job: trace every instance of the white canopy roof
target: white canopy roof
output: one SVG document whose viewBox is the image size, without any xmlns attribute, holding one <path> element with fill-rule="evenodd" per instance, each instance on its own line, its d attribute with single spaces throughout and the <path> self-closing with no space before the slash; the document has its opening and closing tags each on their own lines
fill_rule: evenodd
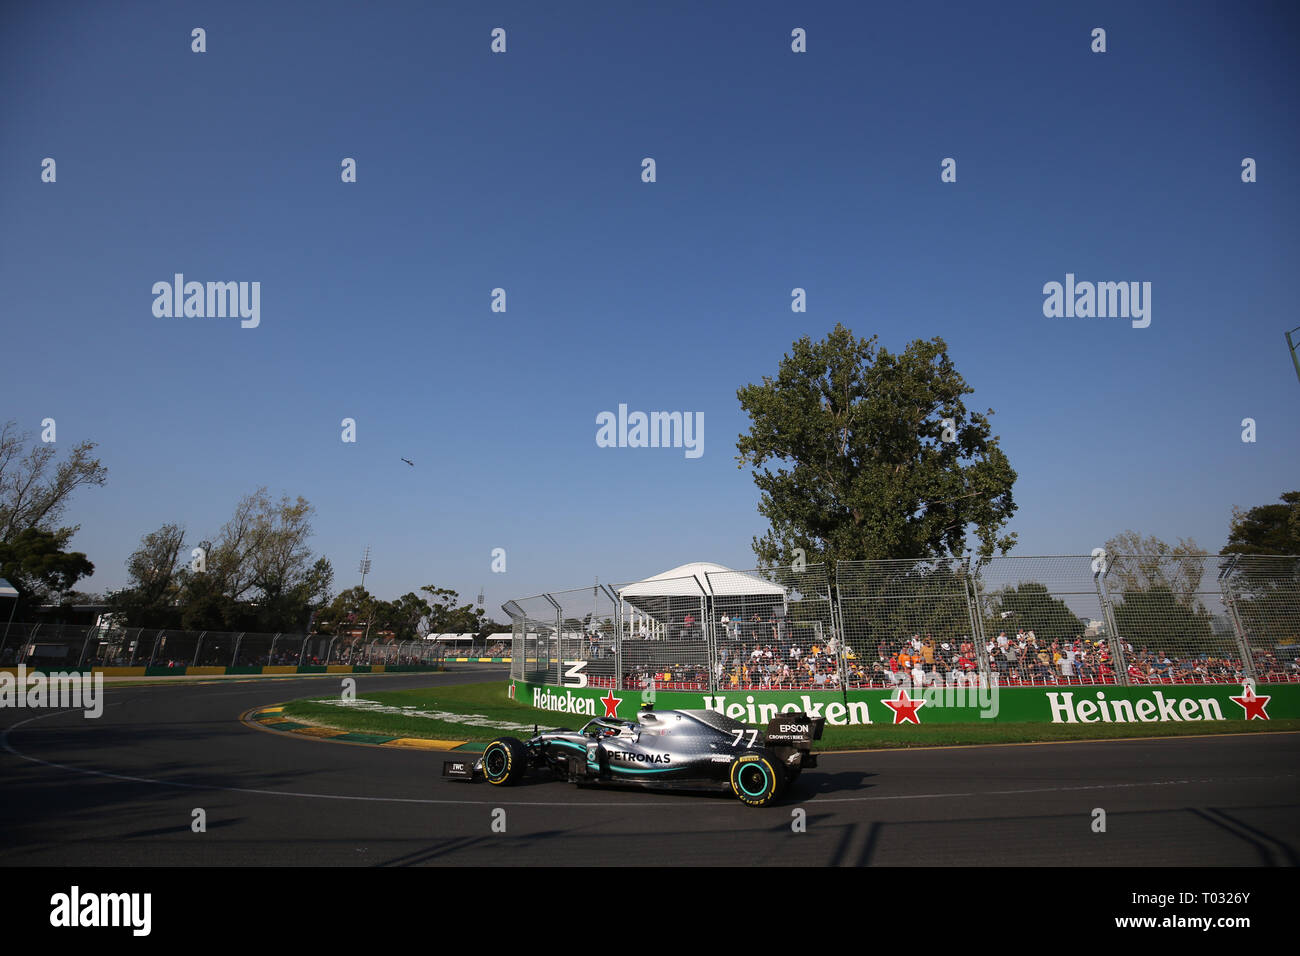
<svg viewBox="0 0 1300 956">
<path fill-rule="evenodd" d="M 709 594 L 715 596 L 744 596 L 767 595 L 783 599 L 786 592 L 784 588 L 767 580 L 717 564 L 708 562 L 692 562 L 620 588 L 618 593 L 622 599 L 651 597 L 700 596 L 702 587 Z"/>
</svg>

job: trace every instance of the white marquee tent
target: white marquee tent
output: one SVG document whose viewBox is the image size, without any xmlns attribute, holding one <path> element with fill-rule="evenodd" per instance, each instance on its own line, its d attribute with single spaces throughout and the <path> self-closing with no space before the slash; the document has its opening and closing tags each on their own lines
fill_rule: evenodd
<svg viewBox="0 0 1300 956">
<path fill-rule="evenodd" d="M 718 564 L 707 562 L 688 563 L 618 589 L 619 596 L 630 603 L 638 605 L 638 599 L 661 597 L 697 597 L 703 594 L 713 597 L 756 596 L 766 595 L 779 599 L 785 598 L 786 590 L 779 585 L 747 573 L 735 571 Z"/>
</svg>

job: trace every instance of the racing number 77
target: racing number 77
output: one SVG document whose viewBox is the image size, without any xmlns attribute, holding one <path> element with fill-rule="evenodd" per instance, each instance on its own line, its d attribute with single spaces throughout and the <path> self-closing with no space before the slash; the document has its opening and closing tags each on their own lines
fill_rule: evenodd
<svg viewBox="0 0 1300 956">
<path fill-rule="evenodd" d="M 740 747 L 742 739 L 747 732 L 749 735 L 749 740 L 748 747 L 753 748 L 757 737 L 758 730 L 742 728 L 737 730 L 735 739 L 733 742 L 733 747 Z"/>
</svg>

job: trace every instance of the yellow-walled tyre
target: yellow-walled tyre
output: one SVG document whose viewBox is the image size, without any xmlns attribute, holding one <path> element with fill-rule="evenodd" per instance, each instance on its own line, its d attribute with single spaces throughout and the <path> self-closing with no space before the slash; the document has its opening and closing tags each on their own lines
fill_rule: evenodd
<svg viewBox="0 0 1300 956">
<path fill-rule="evenodd" d="M 514 737 L 504 737 L 493 740 L 484 750 L 482 760 L 482 771 L 484 777 L 489 783 L 500 786 L 515 785 L 525 774 L 527 769 L 526 746 Z"/>
<path fill-rule="evenodd" d="M 740 801 L 750 806 L 761 807 L 769 805 L 780 798 L 785 788 L 785 769 L 768 749 L 756 749 L 743 752 L 731 764 L 730 781 L 733 792 Z"/>
</svg>

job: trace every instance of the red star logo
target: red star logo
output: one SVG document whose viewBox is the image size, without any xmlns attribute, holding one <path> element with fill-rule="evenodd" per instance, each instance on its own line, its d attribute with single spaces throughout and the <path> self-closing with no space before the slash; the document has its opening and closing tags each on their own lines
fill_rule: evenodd
<svg viewBox="0 0 1300 956">
<path fill-rule="evenodd" d="M 895 699 L 881 701 L 894 711 L 893 725 L 909 721 L 916 724 L 920 724 L 919 718 L 916 711 L 926 703 L 923 699 L 911 700 L 905 689 L 900 689 Z"/>
<path fill-rule="evenodd" d="M 1270 720 L 1265 708 L 1270 700 L 1270 696 L 1257 696 L 1252 685 L 1246 683 L 1243 687 L 1242 697 L 1229 698 L 1243 708 L 1245 720 L 1256 719 Z"/>
<path fill-rule="evenodd" d="M 614 696 L 611 689 L 606 697 L 600 698 L 601 703 L 605 705 L 605 717 L 618 717 L 617 711 L 618 705 L 622 703 L 622 698 L 618 698 Z"/>
</svg>

